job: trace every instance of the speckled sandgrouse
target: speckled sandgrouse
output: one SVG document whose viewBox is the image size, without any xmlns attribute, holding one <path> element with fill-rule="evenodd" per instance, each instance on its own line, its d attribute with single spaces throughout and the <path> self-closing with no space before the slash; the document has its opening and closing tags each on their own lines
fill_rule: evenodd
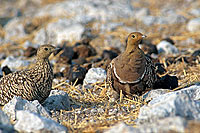
<svg viewBox="0 0 200 133">
<path fill-rule="evenodd" d="M 0 105 L 4 105 L 10 101 L 14 96 L 20 96 L 24 99 L 30 100 L 30 101 L 34 100 L 38 100 L 41 104 L 49 95 L 51 90 L 53 77 L 53 71 L 48 59 L 52 52 L 53 52 L 57 49 L 54 46 L 50 45 L 42 45 L 37 51 L 36 64 L 33 65 L 30 69 L 19 71 L 12 73 L 9 74 L 5 76 L 0 79 Z"/>
<path fill-rule="evenodd" d="M 117 92 L 119 94 L 121 89 L 124 95 L 132 96 L 133 95 L 142 95 L 148 88 L 152 88 L 153 85 L 157 79 L 157 78 L 154 65 L 149 57 L 145 56 L 144 52 L 138 47 L 138 46 L 141 41 L 141 40 L 146 36 L 138 32 L 134 32 L 128 35 L 127 46 L 125 51 L 118 56 L 112 60 L 107 69 L 107 80 L 111 88 Z"/>
</svg>

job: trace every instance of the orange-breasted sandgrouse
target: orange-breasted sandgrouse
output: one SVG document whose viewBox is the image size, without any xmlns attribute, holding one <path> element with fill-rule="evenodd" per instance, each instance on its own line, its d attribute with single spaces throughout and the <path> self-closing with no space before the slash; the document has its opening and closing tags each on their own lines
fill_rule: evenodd
<svg viewBox="0 0 200 133">
<path fill-rule="evenodd" d="M 10 101 L 14 96 L 20 96 L 24 99 L 30 100 L 30 101 L 34 100 L 38 100 L 41 104 L 49 95 L 52 87 L 53 73 L 53 71 L 48 58 L 55 50 L 57 50 L 54 46 L 50 45 L 42 45 L 37 51 L 36 64 L 33 65 L 30 69 L 19 71 L 14 72 L 9 74 L 5 76 L 0 79 L 0 105 L 4 105 Z"/>
<path fill-rule="evenodd" d="M 156 82 L 157 78 L 154 65 L 149 57 L 145 56 L 144 52 L 138 46 L 142 39 L 146 36 L 138 32 L 134 32 L 129 34 L 127 42 L 126 50 L 118 56 L 112 60 L 107 69 L 107 80 L 111 88 L 117 92 L 119 94 L 120 94 L 120 90 L 122 90 L 122 94 L 130 96 L 137 95 L 142 95 L 148 88 L 152 88 L 153 84 Z"/>
</svg>

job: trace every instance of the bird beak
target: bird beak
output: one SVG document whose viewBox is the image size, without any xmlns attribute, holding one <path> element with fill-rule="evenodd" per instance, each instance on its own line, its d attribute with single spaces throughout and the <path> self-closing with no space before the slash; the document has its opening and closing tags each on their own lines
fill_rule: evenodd
<svg viewBox="0 0 200 133">
<path fill-rule="evenodd" d="M 54 56 L 58 53 L 59 53 L 60 48 L 57 48 L 53 49 L 52 54 L 53 52 Z"/>
<path fill-rule="evenodd" d="M 61 48 L 56 48 L 53 50 L 54 52 L 59 50 Z"/>
<path fill-rule="evenodd" d="M 142 38 L 146 38 L 147 36 L 146 35 L 142 35 Z"/>
</svg>

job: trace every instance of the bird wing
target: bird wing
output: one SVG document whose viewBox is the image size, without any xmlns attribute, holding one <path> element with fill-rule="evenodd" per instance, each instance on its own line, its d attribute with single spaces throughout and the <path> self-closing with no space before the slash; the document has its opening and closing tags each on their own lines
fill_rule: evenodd
<svg viewBox="0 0 200 133">
<path fill-rule="evenodd" d="M 13 72 L 15 73 L 11 73 L 5 76 L 0 79 L 0 104 L 3 105 L 13 98 L 15 96 L 21 96 L 21 93 L 22 95 L 24 89 L 23 86 L 23 81 L 22 83 L 21 79 L 23 80 L 21 76 L 20 77 L 19 72 Z"/>
<path fill-rule="evenodd" d="M 144 55 L 143 54 L 129 55 L 121 54 L 121 55 L 114 59 L 113 62 L 113 70 L 115 75 L 119 81 L 119 82 L 124 83 L 137 83 L 141 81 L 144 77 L 145 76 L 146 64 L 146 60 Z"/>
</svg>

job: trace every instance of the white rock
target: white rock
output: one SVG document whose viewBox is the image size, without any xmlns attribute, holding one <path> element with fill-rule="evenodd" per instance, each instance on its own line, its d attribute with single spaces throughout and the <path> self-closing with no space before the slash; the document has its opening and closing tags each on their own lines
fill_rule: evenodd
<svg viewBox="0 0 200 133">
<path fill-rule="evenodd" d="M 141 123 L 152 122 L 156 120 L 161 119 L 168 117 L 170 117 L 179 116 L 187 119 L 191 119 L 200 120 L 200 101 L 199 101 L 195 99 L 199 99 L 200 95 L 200 86 L 194 85 L 196 86 L 192 86 L 179 91 L 167 93 L 159 96 L 155 98 L 153 98 L 153 100 L 149 102 L 147 106 L 146 105 L 141 108 L 140 111 L 138 118 L 138 123 Z"/>
<path fill-rule="evenodd" d="M 187 122 L 184 118 L 178 117 L 168 117 L 168 118 L 150 123 L 142 125 L 137 125 L 137 128 L 133 128 L 132 126 L 129 126 L 122 122 L 123 123 L 119 123 L 109 129 L 110 130 L 105 131 L 105 133 L 137 133 L 153 133 L 168 132 L 173 131 L 180 132 L 184 132 L 184 131 L 187 126 Z"/>
<path fill-rule="evenodd" d="M 6 132 L 4 133 L 9 132 L 14 132 L 12 125 L 10 124 L 10 120 L 8 116 L 0 109 L 0 132 L 4 132 L 2 133 Z"/>
<path fill-rule="evenodd" d="M 84 81 L 83 80 L 84 85 L 91 84 L 98 82 L 104 82 L 106 79 L 106 71 L 104 69 L 100 68 L 90 68 L 86 74 Z"/>
<path fill-rule="evenodd" d="M 100 21 L 99 23 L 95 23 L 93 27 L 94 29 L 99 30 L 102 32 L 109 31 L 114 31 L 117 27 L 125 25 L 121 22 L 117 22 L 119 23 L 114 22 L 110 22 L 104 23 L 102 24 Z"/>
<path fill-rule="evenodd" d="M 150 15 L 150 10 L 147 8 L 141 8 L 135 13 L 135 17 L 139 20 L 143 20 L 141 19 L 147 16 Z"/>
<path fill-rule="evenodd" d="M 26 48 L 31 47 L 38 48 L 40 46 L 37 44 L 33 44 L 33 43 L 29 41 L 25 41 L 23 44 L 23 47 Z M 44 44 L 45 44 L 45 43 L 44 42 Z"/>
<path fill-rule="evenodd" d="M 193 8 L 189 11 L 190 13 L 191 14 L 197 17 L 200 17 L 200 8 L 194 9 Z"/>
<path fill-rule="evenodd" d="M 11 125 L 10 122 L 10 120 L 8 116 L 0 109 L 0 125 Z"/>
<path fill-rule="evenodd" d="M 46 32 L 45 28 L 43 28 L 39 30 L 35 36 L 33 41 L 38 44 L 40 45 L 48 43 L 50 40 L 48 39 L 47 30 Z"/>
<path fill-rule="evenodd" d="M 200 18 L 195 18 L 191 20 L 190 20 L 187 25 L 187 30 L 191 32 L 195 32 L 200 31 Z"/>
<path fill-rule="evenodd" d="M 135 128 L 132 127 L 125 124 L 126 123 L 120 122 L 122 123 L 119 123 L 114 126 L 110 129 L 104 132 L 107 133 L 132 133 L 136 131 Z"/>
<path fill-rule="evenodd" d="M 152 90 L 144 94 L 143 97 L 145 100 L 146 101 L 152 100 L 152 99 L 164 94 L 168 93 L 169 92 L 171 91 L 167 89 L 155 89 L 157 90 Z"/>
<path fill-rule="evenodd" d="M 8 56 L 3 62 L 1 65 L 1 68 L 5 67 L 3 66 L 8 66 L 12 71 L 16 70 L 20 67 L 28 66 L 30 63 L 29 61 L 25 60 L 21 60 L 20 58 L 16 58 L 12 56 Z"/>
<path fill-rule="evenodd" d="M 179 50 L 173 45 L 169 42 L 164 40 L 162 41 L 157 45 L 156 46 L 158 50 L 158 53 L 164 53 L 165 55 L 174 54 L 178 54 L 179 52 Z"/>
<path fill-rule="evenodd" d="M 14 98 L 5 105 L 4 104 L 3 110 L 11 119 L 11 120 L 15 121 L 16 119 L 16 111 L 19 110 L 27 110 L 31 112 L 37 113 L 42 116 L 50 118 L 50 115 L 49 114 L 41 104 L 36 100 L 32 101 L 28 101 L 21 98 L 22 97 L 17 97 L 15 96 Z"/>
<path fill-rule="evenodd" d="M 118 1 L 114 0 L 106 1 L 98 0 L 92 1 L 94 0 L 74 0 L 72 1 L 66 1 L 54 4 L 51 4 L 43 8 L 34 15 L 37 16 L 66 16 L 70 19 L 71 19 L 76 23 L 80 23 L 80 19 L 82 23 L 83 22 L 87 22 L 89 20 L 94 20 L 106 21 L 121 18 L 125 18 L 129 17 L 134 16 L 133 10 L 134 11 L 130 0 L 124 0 L 122 1 L 118 0 Z"/>
<path fill-rule="evenodd" d="M 67 93 L 61 90 L 52 90 L 49 96 L 42 105 L 49 110 L 70 110 L 70 103 L 69 98 Z"/>
<path fill-rule="evenodd" d="M 11 20 L 5 25 L 5 26 L 4 28 L 6 32 L 5 36 L 5 40 L 6 39 L 16 40 L 20 38 L 25 37 L 26 33 L 25 32 L 24 25 L 23 27 L 22 20 L 19 18 L 15 18 Z"/>
<path fill-rule="evenodd" d="M 39 44 L 50 43 L 58 44 L 62 42 L 63 41 L 71 41 L 76 40 L 76 41 L 81 39 L 81 35 L 82 35 L 85 29 L 84 28 L 81 24 L 75 23 L 77 24 L 72 24 L 72 22 L 67 19 L 60 19 L 56 22 L 49 23 L 46 29 L 46 30 L 43 28 L 39 30 L 34 39 L 34 42 Z"/>
<path fill-rule="evenodd" d="M 167 117 L 167 118 L 152 122 L 152 123 L 145 124 L 141 125 L 137 125 L 138 129 L 137 131 L 138 133 L 145 132 L 159 133 L 160 132 L 168 132 L 173 131 L 180 132 L 184 132 L 184 131 L 187 126 L 187 122 L 184 118 L 180 117 Z"/>
<path fill-rule="evenodd" d="M 19 110 L 21 111 L 17 111 L 16 114 L 17 121 L 15 125 L 14 126 L 15 130 L 17 130 L 19 132 L 51 132 L 55 133 L 60 132 L 58 133 L 63 133 L 67 132 L 67 128 L 59 124 L 54 121 L 38 115 L 38 114 L 27 111 Z"/>
</svg>

